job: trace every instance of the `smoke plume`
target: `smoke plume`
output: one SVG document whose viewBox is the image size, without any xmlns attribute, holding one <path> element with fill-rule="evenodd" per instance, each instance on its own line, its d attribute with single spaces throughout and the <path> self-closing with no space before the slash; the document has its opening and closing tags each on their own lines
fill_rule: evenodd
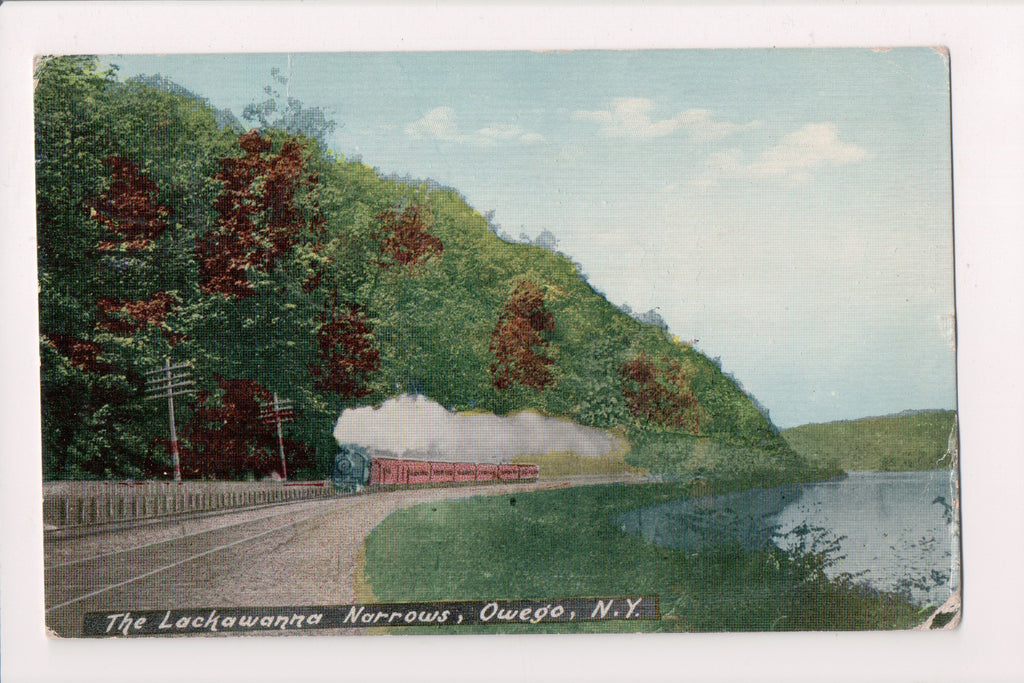
<svg viewBox="0 0 1024 683">
<path fill-rule="evenodd" d="M 614 451 L 622 445 L 618 438 L 600 430 L 577 425 L 570 422 L 526 412 L 508 417 L 492 415 L 464 415 L 452 412 L 422 396 L 403 395 L 386 401 L 378 407 L 363 407 L 343 410 L 333 434 L 339 443 L 355 443 L 383 455 L 434 460 L 496 463 L 508 461 L 515 456 L 570 451 L 582 456 L 599 456 Z"/>
</svg>

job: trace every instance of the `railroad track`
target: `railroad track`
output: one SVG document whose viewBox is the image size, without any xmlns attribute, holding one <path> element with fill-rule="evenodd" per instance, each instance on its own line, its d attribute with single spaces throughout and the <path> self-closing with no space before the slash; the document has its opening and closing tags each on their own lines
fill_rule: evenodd
<svg viewBox="0 0 1024 683">
<path fill-rule="evenodd" d="M 419 503 L 476 495 L 496 495 L 561 486 L 600 483 L 594 478 L 469 487 L 412 489 L 303 502 L 256 511 L 227 512 L 220 517 L 169 521 L 163 525 L 137 527 L 75 537 L 45 539 L 45 613 L 47 628 L 60 637 L 80 636 L 85 613 L 176 609 L 345 604 L 357 601 L 355 589 L 358 553 L 370 531 L 393 511 Z"/>
<path fill-rule="evenodd" d="M 106 610 L 122 605 L 139 610 L 164 594 L 187 600 L 190 590 L 202 577 L 210 574 L 208 558 L 219 555 L 214 565 L 242 565 L 252 559 L 252 547 L 276 536 L 294 535 L 296 527 L 345 505 L 346 498 L 312 502 L 306 501 L 285 506 L 275 505 L 272 510 L 234 511 L 215 516 L 204 514 L 189 519 L 171 520 L 163 524 L 151 524 L 140 530 L 138 525 L 75 537 L 53 538 L 45 542 L 46 625 L 62 636 L 79 635 L 82 617 L 87 611 Z"/>
</svg>

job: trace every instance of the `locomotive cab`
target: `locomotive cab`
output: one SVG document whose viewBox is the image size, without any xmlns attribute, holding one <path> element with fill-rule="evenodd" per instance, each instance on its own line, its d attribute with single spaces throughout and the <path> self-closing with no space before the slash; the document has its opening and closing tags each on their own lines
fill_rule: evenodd
<svg viewBox="0 0 1024 683">
<path fill-rule="evenodd" d="M 371 457 L 365 449 L 355 444 L 342 444 L 335 459 L 332 474 L 333 485 L 336 489 L 347 492 L 357 492 L 361 490 L 369 483 L 371 466 Z"/>
</svg>

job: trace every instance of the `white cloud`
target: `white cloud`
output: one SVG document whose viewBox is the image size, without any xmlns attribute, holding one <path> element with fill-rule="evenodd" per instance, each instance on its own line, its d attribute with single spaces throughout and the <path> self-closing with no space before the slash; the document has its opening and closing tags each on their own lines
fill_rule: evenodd
<svg viewBox="0 0 1024 683">
<path fill-rule="evenodd" d="M 675 117 L 688 131 L 692 137 L 700 139 L 719 139 L 740 131 L 756 128 L 762 125 L 762 121 L 754 120 L 741 124 L 725 121 L 718 121 L 713 119 L 709 110 L 703 109 L 691 109 L 683 112 Z"/>
<path fill-rule="evenodd" d="M 526 132 L 518 125 L 497 123 L 479 129 L 473 132 L 465 133 L 458 129 L 454 108 L 443 106 L 430 110 L 420 119 L 406 125 L 403 130 L 409 135 L 418 139 L 432 139 L 445 142 L 464 143 L 488 146 L 503 142 L 515 142 L 534 143 L 543 141 L 543 136 L 537 133 Z"/>
<path fill-rule="evenodd" d="M 759 155 L 749 167 L 750 172 L 756 176 L 785 175 L 795 172 L 802 172 L 826 164 L 838 165 L 861 160 L 867 157 L 867 152 L 862 148 L 839 140 L 835 125 L 830 123 L 809 124 L 798 130 L 785 136 L 779 144 Z"/>
<path fill-rule="evenodd" d="M 748 161 L 743 151 L 738 148 L 732 148 L 710 154 L 705 158 L 704 171 L 695 178 L 693 183 L 699 187 L 713 186 L 721 179 L 731 177 L 753 177 L 757 178 L 780 177 L 803 181 L 811 170 L 827 165 L 838 166 L 863 160 L 869 156 L 866 150 L 853 144 L 840 140 L 835 125 L 827 122 L 807 125 L 783 137 L 779 143 L 763 151 Z"/>
<path fill-rule="evenodd" d="M 407 134 L 417 138 L 432 138 L 444 141 L 456 141 L 460 136 L 454 120 L 454 110 L 450 107 L 441 106 L 426 113 L 423 118 L 406 125 L 404 129 Z"/>
<path fill-rule="evenodd" d="M 574 119 L 598 123 L 602 134 L 609 137 L 619 137 L 639 139 L 647 139 L 667 136 L 679 130 L 685 130 L 693 137 L 699 139 L 714 139 L 721 138 L 739 131 L 761 126 L 761 122 L 755 120 L 742 124 L 715 120 L 708 109 L 691 109 L 683 111 L 670 118 L 653 121 L 649 113 L 653 106 L 653 101 L 645 98 L 616 98 L 611 101 L 609 109 L 598 111 L 578 111 L 573 114 Z"/>
</svg>

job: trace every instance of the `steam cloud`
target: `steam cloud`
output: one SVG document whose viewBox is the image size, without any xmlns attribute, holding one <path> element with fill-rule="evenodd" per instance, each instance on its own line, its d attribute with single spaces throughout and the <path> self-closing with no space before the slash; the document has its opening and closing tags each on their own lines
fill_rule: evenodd
<svg viewBox="0 0 1024 683">
<path fill-rule="evenodd" d="M 340 444 L 355 443 L 376 452 L 400 457 L 433 460 L 493 463 L 506 462 L 515 456 L 570 451 L 582 456 L 599 456 L 613 451 L 621 446 L 619 439 L 600 430 L 581 426 L 568 422 L 527 412 L 508 417 L 492 415 L 463 415 L 452 412 L 422 396 L 403 395 L 386 401 L 378 407 L 363 407 L 343 410 L 333 433 Z"/>
</svg>

